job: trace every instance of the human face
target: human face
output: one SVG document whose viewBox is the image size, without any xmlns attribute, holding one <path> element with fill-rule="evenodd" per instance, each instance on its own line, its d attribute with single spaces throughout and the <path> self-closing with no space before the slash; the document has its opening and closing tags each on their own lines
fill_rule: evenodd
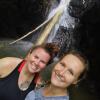
<svg viewBox="0 0 100 100">
<path fill-rule="evenodd" d="M 50 55 L 42 48 L 38 48 L 34 50 L 33 51 L 33 52 L 28 54 L 27 58 L 26 61 L 27 59 L 26 65 L 29 71 L 29 72 L 33 73 L 41 71 L 44 67 L 45 68 L 46 65 L 50 59 Z"/>
<path fill-rule="evenodd" d="M 77 80 L 79 76 L 84 69 L 83 63 L 81 62 L 79 58 L 71 54 L 66 55 L 61 61 L 60 61 L 56 64 L 53 70 L 51 78 L 51 83 L 56 86 L 62 88 L 66 88 L 72 84 L 76 84 L 77 82 Z"/>
</svg>

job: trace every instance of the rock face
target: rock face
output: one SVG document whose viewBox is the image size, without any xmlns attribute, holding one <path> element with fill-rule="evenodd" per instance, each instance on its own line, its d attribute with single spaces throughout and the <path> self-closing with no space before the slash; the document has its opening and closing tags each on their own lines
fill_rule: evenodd
<svg viewBox="0 0 100 100">
<path fill-rule="evenodd" d="M 46 16 L 47 11 L 49 8 L 50 3 L 47 2 L 50 0 L 8 0 L 10 1 L 6 0 L 0 0 L 0 37 L 4 38 L 8 37 L 6 38 L 16 38 L 20 37 L 33 29 L 38 25 L 42 23 Z"/>
<path fill-rule="evenodd" d="M 99 63 L 100 51 L 99 53 L 100 49 L 100 44 L 99 46 L 100 38 L 98 32 L 100 32 L 100 1 L 99 1 L 95 3 L 94 7 L 89 10 L 83 15 L 81 19 L 80 28 L 78 29 L 78 33 L 82 33 L 81 34 L 80 46 L 78 47 L 82 48 L 82 51 L 85 52 L 89 59 L 90 63 L 89 79 L 90 81 L 91 79 L 91 83 L 95 84 L 93 86 L 92 84 L 92 89 L 94 86 L 94 91 L 97 91 L 98 96 L 99 95 L 100 87 L 100 74 L 99 76 L 100 71 L 99 73 L 100 68 L 98 67 Z"/>
</svg>

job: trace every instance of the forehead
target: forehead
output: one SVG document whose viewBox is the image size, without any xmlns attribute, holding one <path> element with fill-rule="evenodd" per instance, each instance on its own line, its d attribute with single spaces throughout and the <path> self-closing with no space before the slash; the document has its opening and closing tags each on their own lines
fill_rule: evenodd
<svg viewBox="0 0 100 100">
<path fill-rule="evenodd" d="M 40 52 L 38 51 L 46 52 L 43 48 L 39 47 L 37 48 L 36 48 L 31 52 Z"/>
<path fill-rule="evenodd" d="M 64 62 L 65 65 L 70 68 L 74 70 L 72 71 L 78 72 L 82 71 L 84 69 L 83 65 L 84 66 L 82 62 L 78 57 L 71 54 L 66 55 L 61 61 Z"/>
<path fill-rule="evenodd" d="M 39 47 L 39 48 L 34 49 L 32 52 L 32 54 L 36 54 L 41 55 L 39 54 L 44 55 L 49 55 L 48 51 L 47 53 L 45 49 Z"/>
<path fill-rule="evenodd" d="M 40 48 L 35 48 L 37 49 L 33 50 L 32 55 L 36 55 L 42 59 L 42 58 L 45 59 L 50 59 L 50 57 L 49 53 L 44 50 L 46 49 Z"/>
</svg>

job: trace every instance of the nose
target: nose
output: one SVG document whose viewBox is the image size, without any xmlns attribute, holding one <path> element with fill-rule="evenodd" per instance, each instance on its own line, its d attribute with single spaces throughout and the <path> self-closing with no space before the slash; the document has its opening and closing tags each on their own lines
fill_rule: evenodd
<svg viewBox="0 0 100 100">
<path fill-rule="evenodd" d="M 66 71 L 66 70 L 63 69 L 59 71 L 59 75 L 61 76 L 65 76 L 64 75 Z"/>
<path fill-rule="evenodd" d="M 40 61 L 39 59 L 36 59 L 35 64 L 38 65 Z"/>
</svg>

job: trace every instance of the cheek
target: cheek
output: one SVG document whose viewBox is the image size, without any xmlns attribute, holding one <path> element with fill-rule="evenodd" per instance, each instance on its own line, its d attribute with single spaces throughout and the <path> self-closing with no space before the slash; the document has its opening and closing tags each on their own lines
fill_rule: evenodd
<svg viewBox="0 0 100 100">
<path fill-rule="evenodd" d="M 54 70 L 62 70 L 64 68 L 62 67 L 58 64 L 56 64 L 54 68 Z"/>
<path fill-rule="evenodd" d="M 46 66 L 46 64 L 42 63 L 40 63 L 39 66 L 40 69 L 44 69 Z"/>
<path fill-rule="evenodd" d="M 68 74 L 66 75 L 65 76 L 65 82 L 68 83 L 68 84 L 73 82 L 74 81 L 74 77 Z"/>
<path fill-rule="evenodd" d="M 55 81 L 55 77 L 56 77 L 54 72 L 52 72 L 51 75 L 51 80 L 54 79 Z"/>
<path fill-rule="evenodd" d="M 29 59 L 33 61 L 35 59 L 34 56 L 30 56 Z"/>
</svg>

